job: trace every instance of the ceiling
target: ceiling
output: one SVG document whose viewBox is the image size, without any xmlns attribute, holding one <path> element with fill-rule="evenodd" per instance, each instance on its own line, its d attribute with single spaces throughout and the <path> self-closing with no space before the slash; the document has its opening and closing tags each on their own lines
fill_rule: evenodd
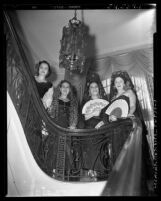
<svg viewBox="0 0 161 201">
<path fill-rule="evenodd" d="M 148 44 L 152 44 L 152 37 L 155 30 L 155 26 L 154 9 L 137 9 L 115 10 L 110 9 L 106 10 L 77 10 L 77 18 L 85 23 L 88 28 L 89 35 L 95 39 L 95 48 L 98 56 L 121 50 L 138 47 Z M 62 28 L 67 25 L 69 20 L 74 17 L 74 10 L 18 10 L 17 12 L 22 27 L 28 41 L 31 49 L 37 59 L 44 57 L 50 60 L 58 63 L 60 46 L 60 42 L 62 35 Z"/>
<path fill-rule="evenodd" d="M 92 40 L 88 43 L 92 46 L 91 47 L 88 52 L 89 55 L 93 53 L 93 49 L 95 49 L 95 54 L 96 58 L 103 58 L 111 54 L 115 55 L 122 54 L 127 51 L 132 50 L 143 48 L 148 45 L 152 46 L 153 42 L 153 35 L 156 31 L 156 25 L 155 14 L 156 10 L 154 9 L 127 9 L 87 10 L 77 10 L 77 18 L 84 22 L 84 23 L 88 29 L 88 34 Z M 59 69 L 59 61 L 60 41 L 62 37 L 62 30 L 64 26 L 68 25 L 69 20 L 74 17 L 74 10 L 17 10 L 17 15 L 25 37 L 27 39 L 28 47 L 34 59 L 35 63 L 41 60 L 47 60 L 54 68 L 58 74 L 58 79 L 62 79 L 64 75 L 64 69 Z"/>
</svg>

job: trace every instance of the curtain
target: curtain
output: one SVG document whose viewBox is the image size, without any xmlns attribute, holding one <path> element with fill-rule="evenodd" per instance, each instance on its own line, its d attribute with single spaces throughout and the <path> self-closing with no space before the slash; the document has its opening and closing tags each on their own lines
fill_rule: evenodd
<svg viewBox="0 0 161 201">
<path fill-rule="evenodd" d="M 110 79 L 112 72 L 119 70 L 126 70 L 131 77 L 137 93 L 137 95 L 141 105 L 144 119 L 146 125 L 149 133 L 147 139 L 149 143 L 152 155 L 153 157 L 154 155 L 154 96 L 153 98 L 154 93 L 153 72 L 153 46 L 146 48 L 132 51 L 110 56 L 104 57 L 106 58 L 97 59 L 96 63 L 97 63 L 95 70 L 99 75 L 104 87 L 106 92 L 109 93 L 109 87 Z"/>
</svg>

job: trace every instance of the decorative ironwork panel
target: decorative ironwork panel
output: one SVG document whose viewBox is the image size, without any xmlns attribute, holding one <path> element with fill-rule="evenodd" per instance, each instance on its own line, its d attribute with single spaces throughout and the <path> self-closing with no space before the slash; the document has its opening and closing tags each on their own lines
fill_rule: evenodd
<svg viewBox="0 0 161 201">
<path fill-rule="evenodd" d="M 29 106 L 28 115 L 26 120 L 26 124 L 24 130 L 27 140 L 33 155 L 35 158 L 35 159 L 42 169 L 46 171 L 45 156 L 43 144 L 42 135 L 42 120 L 38 112 L 32 97 Z"/>
<path fill-rule="evenodd" d="M 56 166 L 57 153 L 58 145 L 58 135 L 54 134 L 54 132 L 51 132 L 51 134 L 49 130 L 49 134 L 50 135 L 46 136 L 45 142 L 44 140 L 44 144 L 43 148 L 44 146 L 45 160 L 45 164 L 47 168 L 47 174 L 55 178 Z"/>
<path fill-rule="evenodd" d="M 28 90 L 28 82 L 23 72 L 23 68 L 25 68 L 23 64 L 22 60 L 20 56 L 17 52 L 12 41 L 11 35 L 8 32 L 6 35 L 6 40 L 7 62 L 7 89 L 9 92 L 13 102 L 20 117 L 21 122 L 24 126 L 26 120 L 27 112 L 30 98 Z"/>
<path fill-rule="evenodd" d="M 65 160 L 66 144 L 66 136 L 61 136 L 59 137 L 58 146 L 57 158 L 56 167 L 56 175 L 58 179 L 59 179 L 59 178 L 64 180 L 65 166 Z"/>
</svg>

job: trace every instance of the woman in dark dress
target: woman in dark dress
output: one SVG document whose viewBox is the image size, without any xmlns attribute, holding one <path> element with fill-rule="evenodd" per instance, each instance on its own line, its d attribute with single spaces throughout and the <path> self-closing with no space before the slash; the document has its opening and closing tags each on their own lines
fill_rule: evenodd
<svg viewBox="0 0 161 201">
<path fill-rule="evenodd" d="M 78 105 L 76 97 L 73 94 L 73 88 L 70 82 L 64 80 L 62 81 L 61 81 L 56 89 L 55 89 L 52 102 L 49 108 L 48 107 L 48 112 L 50 116 L 54 121 L 56 123 L 60 126 L 65 128 L 69 128 L 72 129 L 76 128 L 77 123 L 78 119 Z"/>
<path fill-rule="evenodd" d="M 51 72 L 50 66 L 48 62 L 44 60 L 42 62 L 41 60 L 38 64 L 37 72 L 35 76 L 35 78 L 37 89 L 41 99 L 42 99 L 45 93 L 51 88 L 52 88 L 52 83 L 48 81 L 47 80 L 46 78 L 50 76 Z"/>
<path fill-rule="evenodd" d="M 66 80 L 62 80 L 58 85 L 57 88 L 55 88 L 53 96 L 53 99 L 50 106 L 47 109 L 48 112 L 50 116 L 56 124 L 64 128 L 75 129 L 77 125 L 78 117 L 78 105 L 77 100 L 73 93 L 73 88 L 71 84 L 71 83 Z M 65 159 L 65 176 L 69 175 L 68 174 L 68 171 L 72 165 L 72 160 L 73 157 L 71 148 L 69 144 L 67 143 L 66 142 L 65 154 L 66 152 Z M 53 162 L 53 166 L 52 168 L 54 173 L 53 177 L 55 175 L 56 167 L 56 162 Z M 53 153 L 57 151 L 52 146 L 53 152 Z"/>
<path fill-rule="evenodd" d="M 37 70 L 35 77 L 35 82 L 37 87 L 38 93 L 42 101 L 44 106 L 47 104 L 44 104 L 43 99 L 44 95 L 48 90 L 53 91 L 52 83 L 47 81 L 47 79 L 46 78 L 50 76 L 51 72 L 50 65 L 47 61 L 44 60 L 39 62 L 36 70 Z M 39 157 L 43 159 L 41 160 L 44 160 L 44 156 L 43 143 L 46 138 L 48 135 L 48 133 L 45 122 L 42 119 L 41 124 L 41 131 L 39 137 L 38 139 L 37 137 L 37 141 L 38 153 Z"/>
<path fill-rule="evenodd" d="M 98 75 L 96 74 L 92 74 L 92 75 L 88 81 L 87 82 L 84 94 L 84 98 L 83 98 L 81 110 L 82 110 L 85 104 L 92 100 L 101 100 L 101 99 L 108 103 L 107 98 L 107 96 L 105 92 L 101 82 Z M 96 108 L 95 111 L 89 114 L 82 114 L 82 119 L 84 122 L 84 128 L 88 129 L 93 128 L 97 128 L 97 124 L 102 120 L 104 119 L 104 113 L 101 112 L 101 108 Z M 81 113 L 83 112 L 81 111 L 80 111 Z"/>
<path fill-rule="evenodd" d="M 129 106 L 128 118 L 129 117 L 134 116 L 138 118 L 139 118 L 142 124 L 142 163 L 141 182 L 141 189 L 142 195 L 148 195 L 148 188 L 147 181 L 153 179 L 153 169 L 152 165 L 153 165 L 150 154 L 150 150 L 146 136 L 148 133 L 144 120 L 142 112 L 138 98 L 132 82 L 130 77 L 126 71 L 117 71 L 112 74 L 111 78 L 110 95 L 110 102 L 112 102 L 118 99 L 122 99 L 126 100 Z M 109 117 L 110 122 L 111 121 L 116 121 L 117 117 L 113 115 L 110 115 L 113 117 Z M 106 108 L 103 109 L 106 110 Z"/>
<path fill-rule="evenodd" d="M 136 94 L 134 91 L 134 87 L 128 74 L 124 71 L 117 71 L 113 73 L 111 78 L 110 95 L 110 104 L 103 109 L 102 112 L 103 114 L 104 112 L 104 117 L 103 121 L 100 122 L 98 126 L 100 127 L 106 123 L 112 122 L 117 120 L 117 116 L 113 114 L 108 115 L 105 112 L 110 105 L 115 101 L 121 99 L 126 101 L 128 105 L 128 112 L 127 117 L 131 117 L 132 116 L 137 115 L 136 110 Z M 106 115 L 106 119 L 105 117 Z"/>
</svg>

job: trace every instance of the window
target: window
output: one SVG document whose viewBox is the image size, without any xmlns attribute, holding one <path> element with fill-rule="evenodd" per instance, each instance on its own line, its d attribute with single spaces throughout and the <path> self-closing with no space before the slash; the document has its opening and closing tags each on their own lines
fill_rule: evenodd
<svg viewBox="0 0 161 201">
<path fill-rule="evenodd" d="M 102 84 L 107 95 L 109 95 L 110 91 L 110 83 L 111 79 L 109 78 L 107 79 L 102 81 Z"/>
</svg>

